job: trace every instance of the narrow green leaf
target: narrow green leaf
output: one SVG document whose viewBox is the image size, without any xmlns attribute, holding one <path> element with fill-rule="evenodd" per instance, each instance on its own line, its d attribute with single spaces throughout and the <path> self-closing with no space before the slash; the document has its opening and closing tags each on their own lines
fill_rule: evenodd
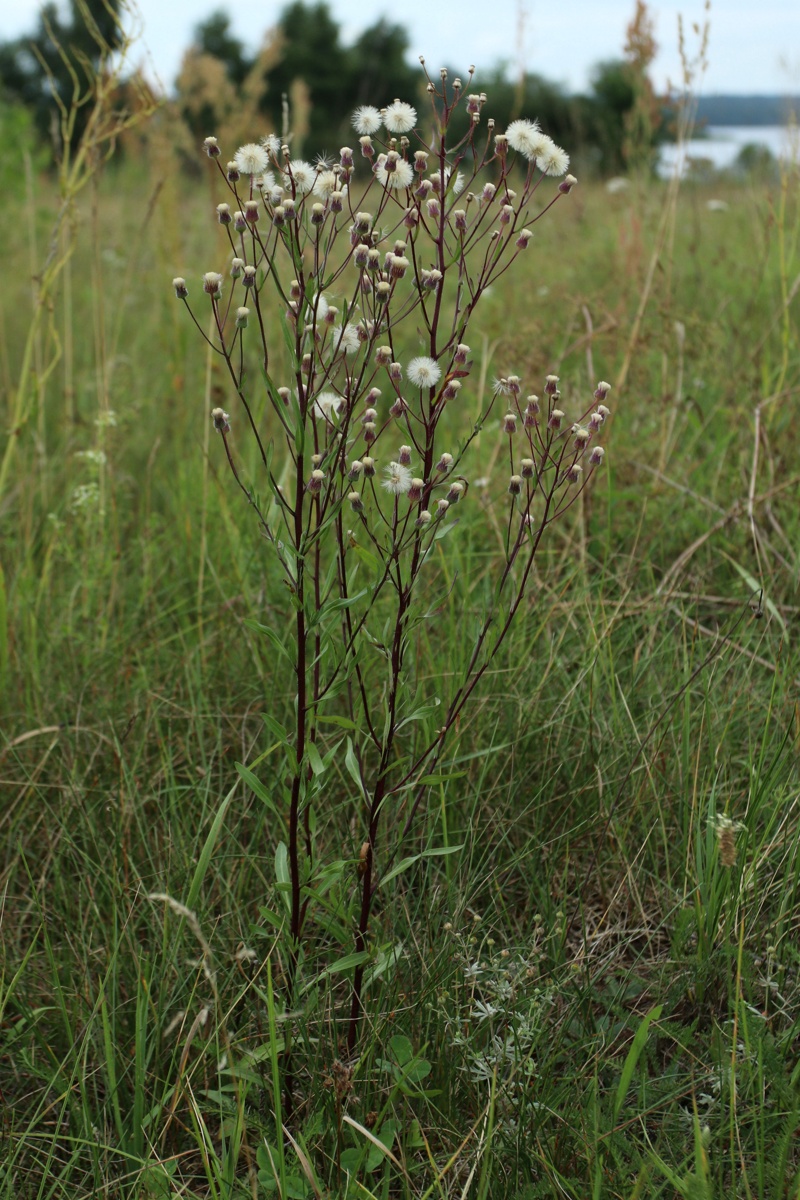
<svg viewBox="0 0 800 1200">
<path fill-rule="evenodd" d="M 353 721 L 348 718 L 337 716 L 317 716 L 317 722 L 321 724 L 332 724 L 340 727 L 344 729 L 357 730 L 358 726 Z"/>
<path fill-rule="evenodd" d="M 288 650 L 286 641 L 281 638 L 275 630 L 251 618 L 245 618 L 244 623 L 246 627 L 267 637 L 276 650 L 291 663 L 293 664 L 293 660 Z"/>
<path fill-rule="evenodd" d="M 257 777 L 253 772 L 238 761 L 235 765 L 238 773 L 253 793 L 266 804 L 269 809 L 277 816 L 280 816 L 279 812 L 271 795 L 264 784 Z"/>
<path fill-rule="evenodd" d="M 288 852 L 286 844 L 281 841 L 276 848 L 275 859 L 275 872 L 278 889 L 281 893 L 287 912 L 291 913 L 291 883 L 288 859 Z"/>
<path fill-rule="evenodd" d="M 432 715 L 441 704 L 441 700 L 437 697 L 432 701 L 424 704 L 420 706 L 410 714 L 404 718 L 397 724 L 396 729 L 399 730 L 409 723 L 416 721 L 423 720 Z"/>
<path fill-rule="evenodd" d="M 646 1043 L 650 1024 L 661 1016 L 663 1005 L 657 1005 L 650 1010 L 642 1020 L 637 1030 L 625 1060 L 614 1100 L 613 1116 L 616 1123 L 627 1092 L 631 1082 L 639 1059 Z"/>
<path fill-rule="evenodd" d="M 399 862 L 379 880 L 378 887 L 382 887 L 417 862 L 425 858 L 449 855 L 458 852 L 463 848 L 463 843 L 456 846 L 433 848 L 403 859 Z"/>
<path fill-rule="evenodd" d="M 313 773 L 316 776 L 322 776 L 325 772 L 326 768 L 316 746 L 313 742 L 309 742 L 306 749 L 307 757 Z"/>
<path fill-rule="evenodd" d="M 345 756 L 345 765 L 348 772 L 358 787 L 360 795 L 365 793 L 358 762 L 356 758 L 351 738 L 347 737 L 347 748 Z"/>
<path fill-rule="evenodd" d="M 229 807 L 238 785 L 238 780 L 224 799 L 215 817 L 204 844 L 195 870 L 186 900 L 186 905 L 189 909 L 193 909 L 197 902 L 205 875 L 207 870 L 224 822 Z"/>
</svg>

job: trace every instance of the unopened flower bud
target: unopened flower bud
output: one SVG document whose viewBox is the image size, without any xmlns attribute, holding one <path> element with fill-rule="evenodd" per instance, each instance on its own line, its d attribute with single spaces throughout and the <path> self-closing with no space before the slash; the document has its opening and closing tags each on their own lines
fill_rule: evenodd
<svg viewBox="0 0 800 1200">
<path fill-rule="evenodd" d="M 291 390 L 287 387 L 282 387 L 277 389 L 277 393 L 284 405 L 288 406 L 291 398 Z"/>
<path fill-rule="evenodd" d="M 368 259 L 367 263 L 368 269 L 372 272 L 376 272 L 380 270 L 380 253 L 378 249 L 373 247 L 368 252 Z"/>
<path fill-rule="evenodd" d="M 229 225 L 232 219 L 231 214 L 230 205 L 226 203 L 222 203 L 216 206 L 216 210 L 218 215 L 218 222 L 223 225 Z"/>
<path fill-rule="evenodd" d="M 231 161 L 227 163 L 226 170 L 226 177 L 228 181 L 233 184 L 237 183 L 240 178 L 240 172 L 235 162 Z"/>
<path fill-rule="evenodd" d="M 533 231 L 527 228 L 523 228 L 520 232 L 515 243 L 518 248 L 522 249 L 526 249 L 533 236 Z"/>
<path fill-rule="evenodd" d="M 375 473 L 375 463 L 374 459 L 368 456 L 363 456 L 361 460 L 364 476 L 368 478 L 374 477 Z"/>
<path fill-rule="evenodd" d="M 321 491 L 323 479 L 325 478 L 323 470 L 317 469 L 312 470 L 307 486 L 307 490 L 313 494 L 317 494 Z"/>
<path fill-rule="evenodd" d="M 499 218 L 501 225 L 507 225 L 511 220 L 514 215 L 514 210 L 512 206 L 508 204 L 503 204 L 500 209 Z"/>
<path fill-rule="evenodd" d="M 597 413 L 602 417 L 603 423 L 610 415 L 610 411 L 604 404 L 599 404 L 597 409 Z"/>
<path fill-rule="evenodd" d="M 497 156 L 501 158 L 506 157 L 508 150 L 508 138 L 503 134 L 497 134 L 495 137 L 495 147 Z"/>
<path fill-rule="evenodd" d="M 416 208 L 410 208 L 405 211 L 403 222 L 406 228 L 413 230 L 417 225 L 419 221 L 419 214 Z"/>
<path fill-rule="evenodd" d="M 240 277 L 245 266 L 245 262 L 241 258 L 235 257 L 231 263 L 230 274 L 233 279 L 237 279 Z"/>
<path fill-rule="evenodd" d="M 247 327 L 249 315 L 249 309 L 243 306 L 238 308 L 237 307 L 235 326 L 238 329 L 242 329 Z"/>
<path fill-rule="evenodd" d="M 463 232 L 467 231 L 467 222 L 466 211 L 462 209 L 453 210 L 453 217 L 456 229 Z"/>
<path fill-rule="evenodd" d="M 466 344 L 460 343 L 456 346 L 456 351 L 454 357 L 454 362 L 459 365 L 466 365 L 470 351 L 470 347 Z"/>
<path fill-rule="evenodd" d="M 286 217 L 286 208 L 282 205 L 278 205 L 273 209 L 272 220 L 273 225 L 279 228 L 285 225 Z"/>
<path fill-rule="evenodd" d="M 574 444 L 577 449 L 584 450 L 590 439 L 590 433 L 586 428 L 579 427 L 574 430 Z"/>
<path fill-rule="evenodd" d="M 522 488 L 522 476 L 515 474 L 510 477 L 508 488 L 508 493 L 515 496 L 520 495 Z"/>
<path fill-rule="evenodd" d="M 432 518 L 431 513 L 427 510 L 422 510 L 419 514 L 415 522 L 415 528 L 423 528 L 429 524 Z"/>
<path fill-rule="evenodd" d="M 217 297 L 221 294 L 222 286 L 222 278 L 221 274 L 214 272 L 206 272 L 203 277 L 203 288 L 206 293 Z"/>
<path fill-rule="evenodd" d="M 577 183 L 576 177 L 568 173 L 560 182 L 558 186 L 558 191 L 563 194 L 568 194 Z"/>
<path fill-rule="evenodd" d="M 367 234 L 371 231 L 373 217 L 371 213 L 364 211 L 356 213 L 355 220 L 355 226 L 359 233 L 363 234 Z"/>
<path fill-rule="evenodd" d="M 244 214 L 240 211 L 236 210 L 233 215 L 233 224 L 236 232 L 243 232 L 247 227 L 247 223 Z"/>
<path fill-rule="evenodd" d="M 319 226 L 324 222 L 326 213 L 325 212 L 325 206 L 321 203 L 315 203 L 312 205 L 311 216 L 311 221 L 312 225 Z"/>
<path fill-rule="evenodd" d="M 486 203 L 490 202 L 494 199 L 496 192 L 496 186 L 490 183 L 486 183 L 483 188 L 481 196 L 482 201 Z"/>
<path fill-rule="evenodd" d="M 437 472 L 444 472 L 448 471 L 453 461 L 453 456 L 445 451 L 441 456 L 435 467 Z"/>
<path fill-rule="evenodd" d="M 390 270 L 390 274 L 393 279 L 402 279 L 405 275 L 409 266 L 409 261 L 405 256 L 393 255 Z"/>
<path fill-rule="evenodd" d="M 363 432 L 365 443 L 370 446 L 377 438 L 376 425 L 374 422 L 365 422 L 363 426 Z"/>
<path fill-rule="evenodd" d="M 242 282 L 244 287 L 247 288 L 254 287 L 256 283 L 256 267 L 252 265 L 248 265 L 244 267 Z"/>
<path fill-rule="evenodd" d="M 428 152 L 424 151 L 416 151 L 414 155 L 414 167 L 415 171 L 421 174 L 424 174 L 427 168 Z"/>
<path fill-rule="evenodd" d="M 582 468 L 579 464 L 575 463 L 568 468 L 566 472 L 566 478 L 571 483 L 576 483 L 579 481 L 582 474 Z"/>
<path fill-rule="evenodd" d="M 412 448 L 406 444 L 400 447 L 397 460 L 400 465 L 407 467 L 411 465 L 412 457 Z"/>
<path fill-rule="evenodd" d="M 595 433 L 603 425 L 603 417 L 599 412 L 595 412 L 590 415 L 588 423 L 588 427 L 591 433 Z"/>
<path fill-rule="evenodd" d="M 259 219 L 259 208 L 258 201 L 254 200 L 247 200 L 245 203 L 245 208 L 244 212 L 246 221 L 250 224 L 256 224 Z"/>
<path fill-rule="evenodd" d="M 511 435 L 517 433 L 517 415 L 512 412 L 508 412 L 503 419 L 503 433 Z"/>
<path fill-rule="evenodd" d="M 358 268 L 363 270 L 367 265 L 368 261 L 369 247 L 364 243 L 360 243 L 354 248 L 353 259 L 354 263 Z"/>
<path fill-rule="evenodd" d="M 451 483 L 447 496 L 447 501 L 451 504 L 457 503 L 463 496 L 465 489 L 464 483 L 457 480 Z"/>
<path fill-rule="evenodd" d="M 360 513 L 364 511 L 364 506 L 362 498 L 359 492 L 353 491 L 348 494 L 347 498 L 353 511 Z"/>
<path fill-rule="evenodd" d="M 429 217 L 436 220 L 440 214 L 440 203 L 437 197 L 431 197 L 426 202 L 426 207 Z"/>
<path fill-rule="evenodd" d="M 343 210 L 343 201 L 344 193 L 338 190 L 331 193 L 329 200 L 329 208 L 332 213 L 341 213 Z"/>
<path fill-rule="evenodd" d="M 218 158 L 221 152 L 219 147 L 217 138 L 212 136 L 204 138 L 203 145 L 203 149 L 209 158 Z"/>
<path fill-rule="evenodd" d="M 549 395 L 553 395 L 557 392 L 559 377 L 554 375 L 547 375 L 545 385 L 545 393 Z"/>
<path fill-rule="evenodd" d="M 534 474 L 534 464 L 532 459 L 528 458 L 521 459 L 521 473 L 523 478 L 532 478 Z"/>
<path fill-rule="evenodd" d="M 392 363 L 393 357 L 391 347 L 387 346 L 380 346 L 376 348 L 375 355 L 375 365 L 387 367 Z"/>
<path fill-rule="evenodd" d="M 296 203 L 294 197 L 288 195 L 282 200 L 282 204 L 287 219 L 291 219 L 295 215 Z"/>
<path fill-rule="evenodd" d="M 548 427 L 552 430 L 560 430 L 565 413 L 562 411 L 557 409 L 553 409 L 548 420 Z"/>
<path fill-rule="evenodd" d="M 444 516 L 450 507 L 450 502 L 446 499 L 441 499 L 437 502 L 436 517 L 440 518 Z"/>
<path fill-rule="evenodd" d="M 344 169 L 348 169 L 354 167 L 353 150 L 349 147 L 342 147 L 340 150 L 340 164 Z"/>
<path fill-rule="evenodd" d="M 374 422 L 377 418 L 377 412 L 375 408 L 369 407 L 365 409 L 365 410 L 361 420 L 361 424 L 364 425 L 370 422 Z"/>
<path fill-rule="evenodd" d="M 224 433 L 230 432 L 230 422 L 229 415 L 221 407 L 216 407 L 212 410 L 211 417 L 215 430 Z"/>
<path fill-rule="evenodd" d="M 590 453 L 588 461 L 591 466 L 598 466 L 602 463 L 605 453 L 604 447 L 595 446 Z"/>
<path fill-rule="evenodd" d="M 407 494 L 409 501 L 412 502 L 418 503 L 422 498 L 424 487 L 424 481 L 419 478 L 412 478 L 411 485 Z"/>
<path fill-rule="evenodd" d="M 462 386 L 461 382 L 457 379 L 449 379 L 442 393 L 443 400 L 450 400 L 455 399 Z"/>
<path fill-rule="evenodd" d="M 183 299 L 188 298 L 188 289 L 186 284 L 186 280 L 182 277 L 177 277 L 172 280 L 172 285 L 175 291 L 176 298 Z"/>
<path fill-rule="evenodd" d="M 371 137 L 366 135 L 359 138 L 359 142 L 362 154 L 363 157 L 372 158 L 374 157 L 374 150 Z"/>
<path fill-rule="evenodd" d="M 430 179 L 421 179 L 415 191 L 415 196 L 421 200 L 425 199 L 433 189 L 433 185 Z"/>
</svg>

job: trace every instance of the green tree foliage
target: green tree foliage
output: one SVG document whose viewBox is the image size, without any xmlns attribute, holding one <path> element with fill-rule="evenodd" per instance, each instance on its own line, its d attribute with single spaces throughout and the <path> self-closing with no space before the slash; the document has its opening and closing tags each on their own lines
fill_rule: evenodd
<svg viewBox="0 0 800 1200">
<path fill-rule="evenodd" d="M 242 41 L 233 34 L 229 15 L 221 9 L 212 13 L 207 19 L 196 26 L 193 41 L 198 50 L 219 60 L 225 67 L 228 78 L 237 88 L 242 85 L 252 65 L 252 60 L 247 57 Z"/>
<path fill-rule="evenodd" d="M 510 80 L 504 64 L 499 64 L 489 73 L 476 78 L 469 89 L 487 93 L 490 99 L 492 117 L 495 119 L 497 132 L 504 129 L 511 121 L 519 117 L 536 118 L 548 135 L 561 145 L 573 148 L 582 138 L 582 129 L 585 124 L 584 103 L 581 99 L 567 95 L 561 86 L 538 75 L 530 74 L 515 81 Z M 460 111 L 453 123 L 453 129 L 459 121 L 459 136 L 468 130 L 466 114 Z M 450 80 L 454 79 L 457 73 L 450 71 Z"/>
<path fill-rule="evenodd" d="M 77 81 L 80 95 L 84 95 L 105 50 L 118 48 L 122 40 L 119 18 L 120 0 L 71 0 L 66 15 L 62 16 L 55 4 L 49 3 L 41 10 L 33 34 L 0 44 L 0 85 L 3 97 L 8 101 L 21 103 L 33 113 L 35 124 L 42 135 L 51 137 L 57 145 L 59 131 L 58 110 L 54 103 L 53 91 L 68 108 L 73 101 Z M 73 135 L 74 140 L 78 140 L 85 125 L 85 116 L 79 111 Z"/>
<path fill-rule="evenodd" d="M 350 109 L 368 103 L 382 108 L 398 97 L 412 102 L 420 88 L 421 74 L 419 67 L 409 65 L 406 61 L 409 43 L 408 35 L 402 26 L 381 19 L 363 32 L 348 53 L 348 80 L 347 101 Z"/>
<path fill-rule="evenodd" d="M 283 96 L 291 97 L 298 84 L 302 84 L 310 103 L 302 150 L 307 156 L 338 149 L 342 142 L 354 136 L 349 124 L 350 112 L 360 104 L 385 105 L 397 97 L 413 101 L 421 87 L 420 69 L 407 63 L 408 37 L 403 27 L 382 19 L 363 31 L 351 47 L 344 47 L 338 25 L 324 0 L 311 4 L 295 0 L 280 14 L 275 31 L 278 59 L 267 69 L 261 111 L 269 127 L 281 131 Z M 195 28 L 193 50 L 202 55 L 210 55 L 223 65 L 227 80 L 240 90 L 259 60 L 247 56 L 242 42 L 232 33 L 228 15 L 220 9 Z M 201 132 L 214 125 L 213 113 L 205 112 L 193 122 Z"/>
<path fill-rule="evenodd" d="M 622 173 L 626 166 L 624 151 L 626 132 L 626 117 L 632 110 L 637 96 L 627 62 L 614 60 L 601 63 L 594 69 L 591 80 L 591 92 L 585 109 L 587 120 L 586 139 L 596 159 L 596 165 L 600 174 L 611 175 Z"/>
<path fill-rule="evenodd" d="M 281 130 L 282 97 L 291 93 L 293 83 L 300 80 L 307 86 L 311 106 L 307 136 L 304 141 L 304 153 L 311 153 L 338 148 L 337 134 L 346 106 L 345 96 L 348 73 L 348 55 L 341 43 L 339 29 L 325 2 L 308 5 L 299 0 L 285 8 L 277 24 L 282 46 L 281 59 L 269 73 L 267 90 L 263 104 L 274 129 Z"/>
</svg>

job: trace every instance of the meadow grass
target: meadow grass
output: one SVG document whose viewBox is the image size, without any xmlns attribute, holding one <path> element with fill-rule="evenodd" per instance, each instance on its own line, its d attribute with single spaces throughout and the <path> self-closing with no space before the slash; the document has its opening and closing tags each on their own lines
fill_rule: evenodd
<svg viewBox="0 0 800 1200">
<path fill-rule="evenodd" d="M 285 721 L 292 712 L 291 679 L 274 647 L 246 624 L 248 617 L 286 627 L 286 597 L 210 431 L 209 408 L 230 398 L 171 294 L 169 279 L 206 270 L 214 193 L 205 174 L 187 179 L 145 160 L 112 168 L 80 202 L 76 251 L 35 346 L 34 403 L 15 440 L 2 508 L 0 819 L 3 823 L 0 1089 L 5 1103 L 0 1195 L 34 1197 L 288 1196 L 463 1197 L 798 1197 L 798 747 L 798 346 L 793 318 L 800 260 L 797 179 L 684 187 L 670 210 L 666 185 L 646 181 L 612 197 L 601 185 L 581 185 L 543 228 L 524 267 L 487 299 L 471 339 L 482 386 L 512 369 L 531 385 L 556 372 L 566 398 L 589 394 L 600 376 L 616 384 L 605 469 L 540 556 L 526 606 L 450 747 L 453 780 L 433 788 L 427 820 L 406 851 L 461 846 L 394 878 L 374 916 L 374 944 L 392 946 L 369 988 L 367 1034 L 354 1070 L 341 1059 L 346 980 L 324 972 L 316 1011 L 303 1030 L 302 1102 L 293 1127 L 281 1135 L 274 923 L 277 821 L 268 798 L 243 786 L 235 762 L 268 772 L 275 747 L 260 713 Z M 466 641 L 502 537 L 500 435 L 487 426 L 479 450 L 490 486 L 471 488 L 458 535 L 438 561 L 445 598 L 424 627 L 416 651 L 430 678 L 447 678 L 453 646 Z M 9 412 L 31 309 L 32 278 L 48 250 L 48 206 L 3 202 L 13 227 L 0 318 L 3 402 Z M 349 786 L 343 776 L 322 819 L 333 858 L 353 856 L 341 833 Z"/>
</svg>

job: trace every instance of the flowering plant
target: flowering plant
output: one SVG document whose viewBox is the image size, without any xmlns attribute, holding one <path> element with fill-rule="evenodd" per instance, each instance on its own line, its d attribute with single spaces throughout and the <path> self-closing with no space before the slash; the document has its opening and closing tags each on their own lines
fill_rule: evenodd
<svg viewBox="0 0 800 1200">
<path fill-rule="evenodd" d="M 265 716 L 286 757 L 269 788 L 242 766 L 243 777 L 277 812 L 286 830 L 275 854 L 285 964 L 283 1002 L 288 1013 L 298 1003 L 298 977 L 310 969 L 312 945 L 351 940 L 341 969 L 351 972 L 346 1017 L 348 1051 L 356 1051 L 366 989 L 399 955 L 399 947 L 370 945 L 370 922 L 377 891 L 422 856 L 395 857 L 423 811 L 429 786 L 441 780 L 447 740 L 518 613 L 543 534 L 575 501 L 604 454 L 595 441 L 608 415 L 604 383 L 574 424 L 559 406 L 558 379 L 548 375 L 541 398 L 525 393 L 515 374 L 500 379 L 482 408 L 469 399 L 473 359 L 466 335 L 484 292 L 530 247 L 535 223 L 575 185 L 566 154 L 530 120 L 515 120 L 503 134 L 482 117 L 486 99 L 443 73 L 436 84 L 426 74 L 430 113 L 423 122 L 409 103 L 359 107 L 352 120 L 370 180 L 359 191 L 353 148 L 343 147 L 335 164 L 301 162 L 273 135 L 239 149 L 225 168 L 214 137 L 204 143 L 230 195 L 216 210 L 227 241 L 230 287 L 216 271 L 204 275 L 203 287 L 212 316 L 211 348 L 224 361 L 248 434 L 256 445 L 267 503 L 244 477 L 230 415 L 219 407 L 211 414 L 234 478 L 253 509 L 287 584 L 292 634 L 259 626 L 291 663 L 296 689 L 293 729 Z M 435 619 L 436 563 L 468 500 L 470 457 L 500 395 L 507 404 L 498 429 L 508 446 L 508 474 L 503 482 L 505 540 L 487 608 L 475 621 L 466 658 L 426 691 L 415 668 L 412 633 Z M 351 858 L 331 863 L 320 850 L 318 819 L 338 767 L 339 780 L 349 779 Z M 258 353 L 269 416 L 260 412 L 244 359 Z M 470 114 L 469 132 L 452 146 L 447 142 L 452 115 L 460 105 Z M 287 1105 L 293 1104 L 289 1031 L 285 1061 Z M 176 278 L 175 293 L 189 307 L 187 284 Z M 539 204 L 548 176 L 562 180 Z M 280 432 L 283 459 L 269 439 Z"/>
</svg>

